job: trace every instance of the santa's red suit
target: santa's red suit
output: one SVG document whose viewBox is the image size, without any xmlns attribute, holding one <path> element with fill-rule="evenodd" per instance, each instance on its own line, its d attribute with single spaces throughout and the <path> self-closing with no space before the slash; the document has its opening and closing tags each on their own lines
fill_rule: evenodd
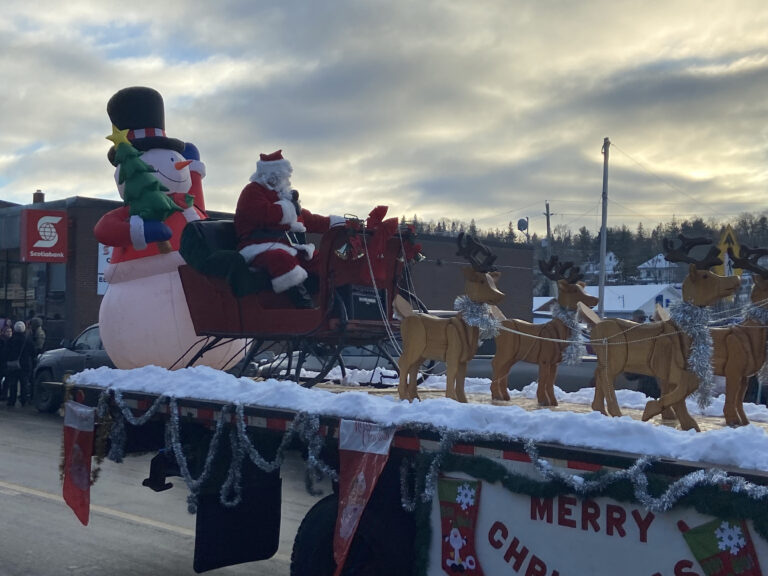
<svg viewBox="0 0 768 576">
<path fill-rule="evenodd" d="M 304 208 L 299 215 L 287 194 L 283 194 L 257 182 L 251 182 L 243 190 L 239 198 L 234 218 L 235 226 L 239 241 L 238 250 L 251 267 L 266 269 L 271 278 L 272 286 L 275 292 L 283 292 L 302 283 L 308 277 L 308 271 L 313 272 L 317 263 L 314 253 L 314 244 L 293 244 L 288 240 L 287 232 L 303 232 L 322 233 L 327 232 L 332 222 L 330 217 L 313 214 Z"/>
</svg>

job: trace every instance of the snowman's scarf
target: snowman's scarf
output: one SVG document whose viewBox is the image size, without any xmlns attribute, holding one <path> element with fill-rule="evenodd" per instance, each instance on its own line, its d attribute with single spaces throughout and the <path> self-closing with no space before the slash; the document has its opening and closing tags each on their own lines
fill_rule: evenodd
<svg viewBox="0 0 768 576">
<path fill-rule="evenodd" d="M 670 319 L 692 340 L 687 360 L 688 370 L 697 376 L 699 383 L 696 393 L 698 406 L 703 410 L 710 405 L 713 386 L 713 369 L 712 365 L 713 347 L 713 342 L 710 330 L 708 325 L 710 317 L 709 311 L 705 308 L 693 305 L 687 302 L 675 303 L 670 308 Z"/>
<path fill-rule="evenodd" d="M 458 311 L 461 315 L 463 320 L 467 325 L 479 328 L 479 340 L 481 341 L 495 337 L 498 333 L 500 325 L 500 321 L 491 313 L 491 309 L 489 305 L 485 303 L 479 303 L 473 302 L 467 295 L 463 295 L 456 298 L 454 302 L 454 310 Z"/>
<path fill-rule="evenodd" d="M 756 320 L 763 328 L 768 327 L 768 310 L 760 306 L 755 306 L 753 303 L 748 309 L 746 313 L 746 318 Z M 761 385 L 765 385 L 768 381 L 768 339 L 766 339 L 766 359 L 757 374 L 758 381 Z"/>
<path fill-rule="evenodd" d="M 552 309 L 552 314 L 553 318 L 562 321 L 570 331 L 570 345 L 562 352 L 562 361 L 568 365 L 574 365 L 581 361 L 582 356 L 586 353 L 585 337 L 581 327 L 576 319 L 576 312 L 567 310 L 555 302 Z"/>
</svg>

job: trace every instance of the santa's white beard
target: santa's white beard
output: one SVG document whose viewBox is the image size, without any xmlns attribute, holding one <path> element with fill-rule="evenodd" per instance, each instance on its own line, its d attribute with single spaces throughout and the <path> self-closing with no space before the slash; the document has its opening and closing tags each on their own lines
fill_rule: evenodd
<svg viewBox="0 0 768 576">
<path fill-rule="evenodd" d="M 274 188 L 280 198 L 283 199 L 292 200 L 292 189 L 290 180 L 287 179 L 278 183 L 278 187 Z"/>
<path fill-rule="evenodd" d="M 292 200 L 292 189 L 290 177 L 279 177 L 275 182 L 275 178 L 270 174 L 269 176 L 261 175 L 255 175 L 250 180 L 277 192 L 280 199 Z"/>
</svg>

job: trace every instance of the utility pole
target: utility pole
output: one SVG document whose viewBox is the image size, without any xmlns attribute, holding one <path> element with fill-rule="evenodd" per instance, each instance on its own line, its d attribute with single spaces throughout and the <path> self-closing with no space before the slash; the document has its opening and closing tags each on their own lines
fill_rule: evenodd
<svg viewBox="0 0 768 576">
<path fill-rule="evenodd" d="M 551 248 L 552 240 L 552 236 L 550 220 L 550 216 L 555 214 L 550 213 L 550 209 L 548 199 L 545 203 L 546 212 L 542 213 L 546 216 L 547 238 L 547 246 L 546 255 L 548 260 L 551 257 L 552 247 Z"/>
<path fill-rule="evenodd" d="M 546 239 L 546 248 L 545 252 L 547 261 L 551 258 L 552 252 L 552 234 L 551 230 L 550 217 L 553 213 L 551 214 L 548 200 L 545 200 L 545 206 L 546 210 L 543 214 L 545 215 L 546 219 L 547 234 Z M 557 283 L 550 279 L 550 294 L 556 298 L 557 296 Z"/>
<path fill-rule="evenodd" d="M 599 289 L 598 315 L 602 318 L 604 314 L 605 273 L 605 265 L 607 242 L 607 203 L 608 166 L 610 142 L 609 138 L 605 136 L 602 151 L 604 158 L 603 182 L 602 191 L 602 222 L 601 231 L 600 254 Z"/>
</svg>

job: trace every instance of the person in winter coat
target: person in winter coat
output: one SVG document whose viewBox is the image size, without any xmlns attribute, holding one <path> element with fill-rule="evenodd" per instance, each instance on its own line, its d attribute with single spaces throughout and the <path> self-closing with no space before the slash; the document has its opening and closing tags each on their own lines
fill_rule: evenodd
<svg viewBox="0 0 768 576">
<path fill-rule="evenodd" d="M 43 353 L 45 346 L 46 335 L 42 325 L 42 319 L 38 317 L 34 317 L 29 322 L 28 335 L 32 342 L 35 361 L 39 355 Z"/>
<path fill-rule="evenodd" d="M 13 336 L 6 343 L 6 373 L 2 388 L 7 394 L 7 406 L 12 407 L 16 405 L 17 395 L 22 406 L 27 402 L 28 375 L 31 369 L 33 354 L 33 348 L 26 335 L 26 327 L 23 321 L 19 321 L 14 324 Z"/>
<path fill-rule="evenodd" d="M 297 308 L 313 308 L 313 303 L 304 283 L 310 273 L 315 271 L 317 260 L 314 256 L 315 245 L 296 241 L 304 232 L 325 233 L 330 227 L 345 224 L 345 218 L 338 216 L 322 216 L 314 214 L 300 206 L 297 193 L 291 186 L 292 167 L 279 150 L 270 154 L 261 154 L 257 166 L 257 170 L 250 178 L 250 183 L 241 191 L 234 216 L 234 223 L 239 242 L 238 250 L 250 267 L 265 269 L 269 275 L 274 292 L 287 294 Z"/>
<path fill-rule="evenodd" d="M 13 334 L 12 324 L 7 324 L 3 322 L 0 328 L 0 399 L 6 399 L 6 391 L 3 382 L 6 372 L 6 364 L 8 349 L 8 344 Z"/>
</svg>

